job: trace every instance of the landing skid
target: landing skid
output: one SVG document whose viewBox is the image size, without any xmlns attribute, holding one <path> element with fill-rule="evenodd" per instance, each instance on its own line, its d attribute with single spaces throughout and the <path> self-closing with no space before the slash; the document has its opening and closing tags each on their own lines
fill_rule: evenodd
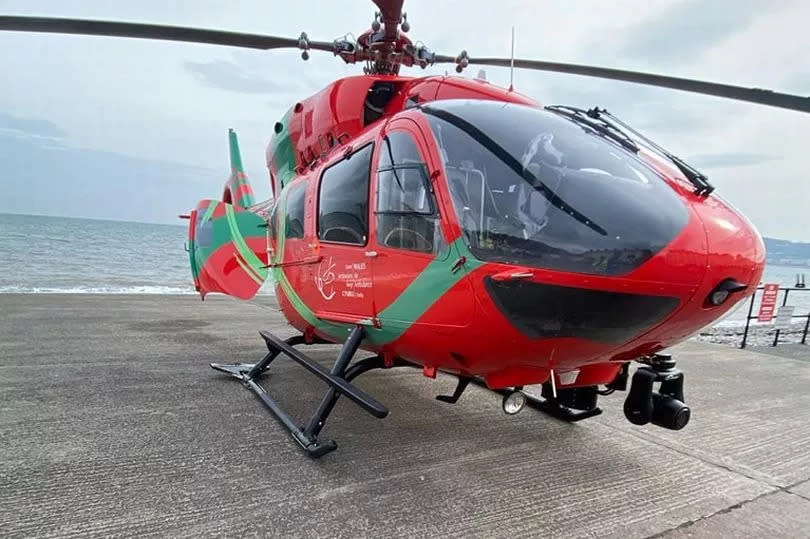
<svg viewBox="0 0 810 539">
<path fill-rule="evenodd" d="M 240 380 L 245 387 L 253 391 L 282 425 L 309 456 L 317 458 L 336 449 L 338 444 L 333 440 L 319 441 L 318 436 L 340 396 L 344 395 L 362 409 L 378 419 L 388 416 L 388 408 L 350 382 L 358 376 L 373 369 L 410 365 L 399 360 L 387 366 L 381 356 L 375 356 L 361 360 L 349 367 L 350 362 L 357 351 L 365 333 L 363 326 L 357 326 L 351 330 L 330 371 L 293 346 L 310 343 L 302 335 L 283 340 L 266 331 L 259 331 L 269 351 L 257 364 L 222 364 L 212 363 L 211 367 Z M 298 426 L 295 422 L 265 390 L 257 381 L 279 354 L 293 360 L 329 386 L 319 405 L 305 426 Z"/>
<path fill-rule="evenodd" d="M 377 418 L 385 418 L 389 411 L 385 406 L 352 383 L 355 378 L 370 370 L 414 365 L 398 358 L 387 362 L 380 355 L 362 359 L 349 366 L 366 334 L 363 326 L 357 326 L 352 329 L 337 356 L 332 368 L 328 370 L 306 354 L 293 347 L 326 342 L 299 335 L 283 340 L 266 331 L 259 332 L 269 350 L 259 362 L 229 364 L 211 363 L 212 368 L 239 380 L 244 386 L 254 392 L 278 421 L 310 457 L 318 458 L 336 449 L 338 444 L 333 440 L 319 440 L 319 435 L 340 396 L 343 395 L 366 412 Z M 285 356 L 297 363 L 328 386 L 318 406 L 306 424 L 301 426 L 269 395 L 258 381 L 278 356 Z M 526 405 L 566 422 L 576 422 L 601 414 L 602 410 L 596 406 L 596 393 L 587 393 L 588 387 L 581 390 L 564 389 L 557 392 L 559 400 L 551 393 L 551 389 L 544 386 L 541 399 L 525 393 Z M 451 404 L 456 403 L 470 382 L 489 390 L 482 379 L 461 376 L 453 395 L 437 395 L 437 400 Z M 493 392 L 507 396 L 513 393 L 515 389 L 494 389 Z"/>
</svg>

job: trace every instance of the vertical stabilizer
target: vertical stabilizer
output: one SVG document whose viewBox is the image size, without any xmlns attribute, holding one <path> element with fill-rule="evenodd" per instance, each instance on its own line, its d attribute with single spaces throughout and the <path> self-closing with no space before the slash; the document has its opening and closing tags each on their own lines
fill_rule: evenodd
<svg viewBox="0 0 810 539">
<path fill-rule="evenodd" d="M 229 129 L 229 145 L 231 173 L 224 189 L 222 201 L 206 199 L 201 200 L 189 216 L 189 236 L 188 247 L 190 267 L 196 290 L 204 297 L 207 293 L 216 292 L 243 299 L 249 299 L 256 295 L 268 276 L 268 249 L 267 222 L 259 213 L 267 204 L 255 206 L 254 195 L 244 170 L 236 133 Z"/>
<path fill-rule="evenodd" d="M 225 186 L 223 197 L 223 201 L 236 207 L 246 208 L 253 205 L 255 202 L 253 191 L 245 173 L 239 148 L 238 140 L 236 132 L 231 128 L 229 131 L 229 144 L 231 173 L 230 177 Z"/>
</svg>

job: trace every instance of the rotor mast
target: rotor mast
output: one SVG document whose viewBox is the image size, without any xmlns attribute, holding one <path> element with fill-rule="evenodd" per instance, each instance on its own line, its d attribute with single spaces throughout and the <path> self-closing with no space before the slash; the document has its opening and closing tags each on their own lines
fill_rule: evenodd
<svg viewBox="0 0 810 539">
<path fill-rule="evenodd" d="M 380 10 L 379 14 L 382 18 L 383 40 L 387 42 L 393 42 L 397 40 L 398 36 L 398 28 L 403 19 L 402 7 L 405 0 L 372 0 Z M 409 28 L 402 29 L 407 32 Z"/>
</svg>

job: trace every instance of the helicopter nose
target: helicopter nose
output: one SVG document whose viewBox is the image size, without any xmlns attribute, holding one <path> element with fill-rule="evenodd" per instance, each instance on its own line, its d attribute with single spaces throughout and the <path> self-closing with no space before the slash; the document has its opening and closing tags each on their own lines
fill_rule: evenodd
<svg viewBox="0 0 810 539">
<path fill-rule="evenodd" d="M 692 200 L 690 205 L 694 218 L 669 247 L 650 261 L 636 275 L 647 279 L 660 278 L 681 289 L 681 306 L 667 321 L 644 335 L 643 341 L 635 341 L 625 349 L 616 351 L 615 358 L 635 358 L 641 353 L 649 353 L 678 343 L 720 319 L 742 300 L 754 292 L 761 278 L 765 263 L 765 249 L 761 238 L 755 227 L 728 203 L 714 193 L 710 196 Z"/>
<path fill-rule="evenodd" d="M 717 196 L 710 196 L 697 209 L 706 230 L 708 259 L 707 260 L 707 272 L 704 278 L 704 285 L 713 289 L 725 283 L 737 282 L 732 293 L 745 291 L 750 292 L 759 284 L 765 265 L 765 248 L 761 237 L 753 224 L 749 221 L 728 202 Z"/>
</svg>

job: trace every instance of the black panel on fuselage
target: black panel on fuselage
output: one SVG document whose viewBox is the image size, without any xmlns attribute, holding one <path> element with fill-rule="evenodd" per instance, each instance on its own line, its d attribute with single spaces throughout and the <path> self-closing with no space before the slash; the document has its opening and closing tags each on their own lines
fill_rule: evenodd
<svg viewBox="0 0 810 539">
<path fill-rule="evenodd" d="M 578 288 L 523 281 L 496 281 L 489 277 L 484 279 L 486 288 L 492 299 L 507 319 L 528 338 L 548 338 L 571 337 L 618 344 L 626 342 L 664 319 L 678 306 L 679 300 L 673 297 L 644 295 Z"/>
</svg>

